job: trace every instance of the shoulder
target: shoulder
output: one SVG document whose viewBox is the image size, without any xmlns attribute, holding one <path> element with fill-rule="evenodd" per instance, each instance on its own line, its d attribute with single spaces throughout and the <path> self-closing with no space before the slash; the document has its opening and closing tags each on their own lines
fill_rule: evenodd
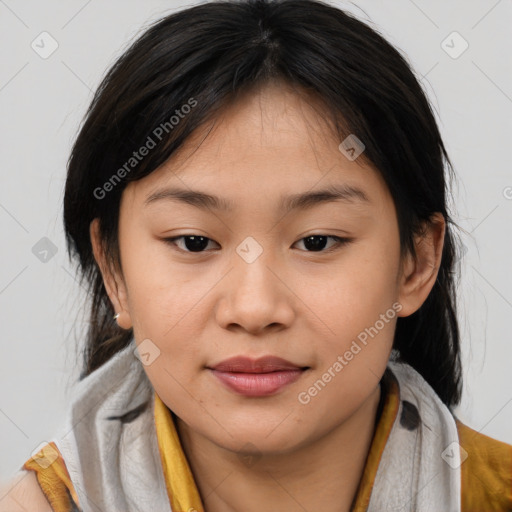
<svg viewBox="0 0 512 512">
<path fill-rule="evenodd" d="M 512 510 L 512 445 L 492 438 L 472 429 L 456 418 L 456 423 L 459 436 L 459 443 L 461 447 L 461 475 L 462 511 L 467 512 L 479 510 L 485 510 L 492 506 L 492 510 L 503 511 Z"/>
<path fill-rule="evenodd" d="M 52 508 L 41 488 L 37 480 L 36 474 L 32 471 L 26 471 L 24 470 L 17 473 L 11 481 L 0 489 L 0 512 L 25 512 L 28 510 L 35 512 L 53 512 Z"/>
<path fill-rule="evenodd" d="M 33 474 L 40 489 L 48 502 L 51 506 L 50 510 L 57 512 L 69 512 L 77 509 L 78 504 L 78 498 L 76 492 L 72 483 L 63 458 L 54 441 L 43 445 L 39 452 L 26 461 L 22 468 Z"/>
</svg>

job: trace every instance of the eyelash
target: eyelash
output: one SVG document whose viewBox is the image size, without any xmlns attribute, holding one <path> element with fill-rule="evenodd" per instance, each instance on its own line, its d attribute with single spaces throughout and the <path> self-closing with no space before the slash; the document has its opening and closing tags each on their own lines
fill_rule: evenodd
<svg viewBox="0 0 512 512">
<path fill-rule="evenodd" d="M 319 251 L 302 251 L 314 254 L 317 253 L 329 253 L 334 251 L 350 243 L 355 239 L 351 238 L 345 238 L 332 235 L 317 234 L 311 235 L 301 238 L 298 242 L 302 241 L 308 238 L 317 237 L 324 237 L 332 239 L 336 242 L 334 245 L 327 249 Z M 163 241 L 172 246 L 177 248 L 179 251 L 184 252 L 190 254 L 202 254 L 208 251 L 199 251 L 195 252 L 184 249 L 182 249 L 176 245 L 175 241 L 181 239 L 189 237 L 201 237 L 207 240 L 212 241 L 214 240 L 208 238 L 201 235 L 193 234 L 188 234 L 169 238 L 164 238 Z"/>
</svg>

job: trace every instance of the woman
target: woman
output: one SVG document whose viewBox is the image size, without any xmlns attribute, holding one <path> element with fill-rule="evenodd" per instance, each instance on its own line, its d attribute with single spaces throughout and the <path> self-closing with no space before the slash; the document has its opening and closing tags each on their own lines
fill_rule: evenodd
<svg viewBox="0 0 512 512">
<path fill-rule="evenodd" d="M 91 320 L 86 342 L 84 369 L 63 431 L 24 464 L 22 480 L 8 495 L 32 510 L 156 510 L 221 512 L 226 510 L 421 511 L 511 510 L 512 506 L 512 447 L 472 430 L 453 415 L 462 387 L 454 276 L 458 253 L 452 221 L 447 208 L 449 160 L 428 101 L 404 58 L 374 30 L 337 8 L 315 0 L 209 2 L 176 12 L 151 26 L 115 64 L 99 86 L 69 159 L 64 206 L 64 220 L 69 249 L 91 291 Z"/>
</svg>

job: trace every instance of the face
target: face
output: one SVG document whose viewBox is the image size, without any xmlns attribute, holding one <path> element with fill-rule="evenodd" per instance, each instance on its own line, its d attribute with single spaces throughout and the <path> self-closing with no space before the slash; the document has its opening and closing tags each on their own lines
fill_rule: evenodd
<svg viewBox="0 0 512 512">
<path fill-rule="evenodd" d="M 395 207 L 387 187 L 377 171 L 358 159 L 351 161 L 338 148 L 340 143 L 322 121 L 319 104 L 302 100 L 289 89 L 271 86 L 244 98 L 223 113 L 208 136 L 191 137 L 182 151 L 144 179 L 129 184 L 123 193 L 120 209 L 119 240 L 122 266 L 120 306 L 126 313 L 138 344 L 145 340 L 152 363 L 143 366 L 158 395 L 187 427 L 228 450 L 237 451 L 249 441 L 262 452 L 287 452 L 318 439 L 351 417 L 376 389 L 389 357 L 397 317 L 403 314 L 399 235 Z M 242 356 L 254 359 L 271 355 L 287 360 L 303 370 L 283 372 L 265 383 L 258 377 L 244 381 L 254 392 L 231 389 L 212 368 L 229 357 Z M 336 189 L 347 192 L 336 198 L 318 195 L 319 191 Z M 195 191 L 219 198 L 218 202 L 201 200 Z M 302 202 L 290 200 L 311 193 L 318 194 Z M 179 189 L 190 195 L 170 193 Z"/>
</svg>

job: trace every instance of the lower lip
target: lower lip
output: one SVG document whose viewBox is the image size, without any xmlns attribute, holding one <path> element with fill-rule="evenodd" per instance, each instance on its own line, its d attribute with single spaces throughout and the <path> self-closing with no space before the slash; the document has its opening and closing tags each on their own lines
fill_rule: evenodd
<svg viewBox="0 0 512 512">
<path fill-rule="evenodd" d="M 244 396 L 268 396 L 276 393 L 284 387 L 294 382 L 299 379 L 304 370 L 300 369 L 292 370 L 285 370 L 266 373 L 241 373 L 217 371 L 212 369 L 212 373 L 224 384 L 230 389 Z"/>
</svg>

